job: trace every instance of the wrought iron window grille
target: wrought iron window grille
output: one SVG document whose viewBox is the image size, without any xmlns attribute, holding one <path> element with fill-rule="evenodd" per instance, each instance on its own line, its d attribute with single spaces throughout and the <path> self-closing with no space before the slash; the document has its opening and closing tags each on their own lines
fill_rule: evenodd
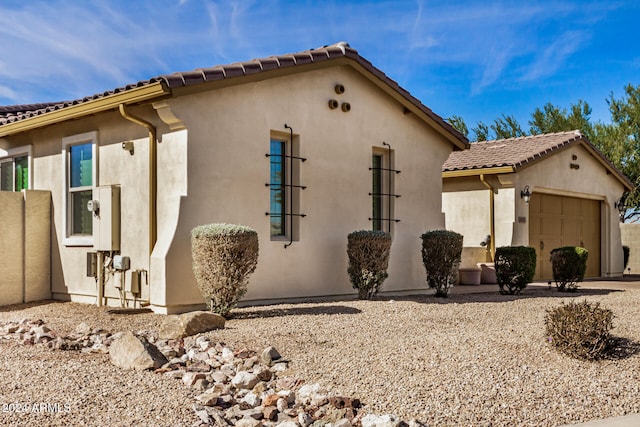
<svg viewBox="0 0 640 427">
<path fill-rule="evenodd" d="M 392 198 L 399 198 L 401 195 L 389 192 L 368 192 L 369 196 L 376 197 L 386 197 L 387 217 L 382 216 L 378 217 L 373 216 L 368 218 L 369 221 L 378 221 L 387 222 L 387 231 L 391 233 L 391 222 L 397 223 L 401 220 L 392 217 L 392 204 L 391 202 Z M 383 173 L 386 172 L 387 176 L 387 185 L 388 191 L 392 191 L 392 178 L 394 174 L 396 175 L 401 173 L 401 171 L 393 168 L 378 167 L 373 166 L 369 167 L 369 171 L 379 171 Z M 391 145 L 383 141 L 383 146 L 387 146 L 387 157 L 389 165 L 391 165 Z"/>
</svg>

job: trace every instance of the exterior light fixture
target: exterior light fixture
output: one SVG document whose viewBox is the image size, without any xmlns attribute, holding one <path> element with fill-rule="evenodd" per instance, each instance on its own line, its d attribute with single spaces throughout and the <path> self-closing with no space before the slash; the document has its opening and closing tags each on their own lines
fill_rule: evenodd
<svg viewBox="0 0 640 427">
<path fill-rule="evenodd" d="M 614 202 L 614 206 L 618 211 L 621 215 L 622 214 L 624 213 L 626 209 L 624 201 L 623 201 L 621 197 L 618 201 Z"/>
<path fill-rule="evenodd" d="M 527 184 L 521 192 L 521 198 L 523 198 L 526 204 L 529 204 L 531 196 L 531 193 Z"/>
</svg>

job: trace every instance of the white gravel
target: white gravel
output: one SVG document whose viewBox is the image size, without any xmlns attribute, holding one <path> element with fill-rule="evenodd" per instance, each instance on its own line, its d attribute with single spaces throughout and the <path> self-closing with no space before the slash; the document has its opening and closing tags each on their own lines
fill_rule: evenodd
<svg viewBox="0 0 640 427">
<path fill-rule="evenodd" d="M 394 300 L 352 301 L 238 308 L 224 330 L 206 334 L 236 349 L 247 348 L 258 350 L 273 344 L 291 363 L 290 374 L 311 383 L 316 382 L 338 394 L 360 398 L 367 413 L 393 413 L 408 421 L 413 418 L 433 426 L 556 426 L 640 412 L 640 287 L 636 284 L 623 291 L 585 289 L 575 294 L 561 294 L 554 290 L 527 289 L 521 297 L 507 297 L 494 293 L 459 295 L 445 300 L 427 296 Z M 193 413 L 191 392 L 181 382 L 148 372 L 125 372 L 112 366 L 105 355 L 52 350 L 0 341 L 0 404 L 45 403 L 67 405 L 68 413 L 0 412 L 0 425 L 118 425 L 191 426 L 197 419 Z M 629 340 L 627 357 L 597 362 L 582 362 L 562 356 L 550 348 L 544 335 L 544 311 L 574 297 L 600 302 L 616 314 L 614 335 Z M 0 321 L 42 318 L 49 327 L 62 334 L 71 332 L 80 322 L 112 331 L 156 329 L 163 316 L 149 314 L 109 315 L 104 309 L 82 304 L 53 302 L 0 308 Z"/>
</svg>

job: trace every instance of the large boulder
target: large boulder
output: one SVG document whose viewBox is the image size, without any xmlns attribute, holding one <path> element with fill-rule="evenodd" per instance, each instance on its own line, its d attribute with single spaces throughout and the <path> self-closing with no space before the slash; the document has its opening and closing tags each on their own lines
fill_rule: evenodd
<svg viewBox="0 0 640 427">
<path fill-rule="evenodd" d="M 165 356 L 158 350 L 156 346 L 148 342 L 146 338 L 137 336 L 130 332 L 124 332 L 122 336 L 114 341 L 109 348 L 109 354 L 111 362 L 118 367 L 125 369 L 133 369 L 138 370 L 155 369 L 159 368 L 168 362 Z"/>
<path fill-rule="evenodd" d="M 210 331 L 216 329 L 224 329 L 225 321 L 224 317 L 214 313 L 205 311 L 195 311 L 177 315 L 168 315 L 160 327 L 159 332 L 160 339 L 177 339 Z"/>
</svg>

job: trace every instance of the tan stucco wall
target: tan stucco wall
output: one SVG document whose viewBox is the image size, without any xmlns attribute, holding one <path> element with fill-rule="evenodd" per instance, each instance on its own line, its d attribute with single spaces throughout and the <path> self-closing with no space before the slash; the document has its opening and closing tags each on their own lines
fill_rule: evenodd
<svg viewBox="0 0 640 427">
<path fill-rule="evenodd" d="M 618 276 L 622 274 L 622 259 L 620 230 L 618 216 L 613 204 L 621 195 L 624 189 L 622 183 L 607 172 L 603 165 L 590 154 L 584 146 L 576 144 L 516 172 L 490 181 L 501 187 L 499 196 L 505 187 L 509 192 L 500 204 L 496 195 L 496 218 L 505 212 L 509 212 L 503 222 L 496 220 L 496 246 L 507 245 L 529 245 L 529 213 L 528 206 L 519 194 L 527 184 L 531 192 L 592 199 L 601 201 L 601 275 L 606 276 Z M 447 220 L 447 227 L 457 227 L 476 238 L 482 232 L 478 231 L 488 229 L 488 220 L 489 216 L 488 201 L 478 200 L 464 196 L 471 190 L 480 188 L 478 177 L 461 179 L 447 179 L 444 184 L 443 207 Z M 571 163 L 580 165 L 578 169 L 569 167 Z M 470 224 L 466 216 L 474 217 Z M 512 230 L 507 226 L 510 220 L 512 224 Z"/>
<path fill-rule="evenodd" d="M 629 224 L 620 224 L 622 244 L 630 247 L 629 261 L 627 267 L 630 270 L 626 270 L 625 273 L 636 274 L 640 274 L 640 224 L 635 223 Z"/>
<path fill-rule="evenodd" d="M 131 257 L 131 269 L 150 270 L 150 285 L 143 282 L 142 295 L 158 313 L 183 311 L 204 304 L 192 272 L 189 231 L 197 225 L 216 222 L 231 222 L 249 226 L 257 230 L 261 244 L 258 266 L 251 278 L 246 302 L 355 294 L 347 278 L 346 234 L 359 229 L 370 229 L 371 203 L 371 156 L 373 147 L 383 149 L 382 141 L 392 144 L 396 168 L 403 172 L 395 177 L 395 192 L 403 196 L 395 200 L 395 217 L 402 221 L 394 225 L 392 252 L 385 292 L 426 290 L 424 267 L 421 260 L 419 235 L 426 231 L 445 227 L 441 206 L 441 167 L 453 147 L 445 138 L 349 66 L 340 66 L 291 75 L 167 99 L 169 106 L 185 128 L 172 132 L 150 105 L 129 108 L 131 112 L 154 123 L 158 129 L 158 192 L 157 207 L 158 239 L 151 259 L 148 250 L 148 130 L 124 119 L 116 112 L 102 113 L 11 137 L 2 141 L 7 147 L 33 144 L 34 188 L 51 191 L 53 225 L 51 231 L 51 285 L 54 298 L 96 303 L 96 280 L 86 276 L 86 254 L 93 246 L 65 246 L 62 227 L 64 196 L 62 138 L 96 130 L 99 143 L 97 185 L 119 185 L 121 197 L 121 254 Z M 293 128 L 302 155 L 309 160 L 300 165 L 300 182 L 308 188 L 301 192 L 300 211 L 308 216 L 300 221 L 300 239 L 285 250 L 283 241 L 271 241 L 269 233 L 269 190 L 265 185 L 269 180 L 269 139 L 273 132 L 286 136 L 285 122 Z M 351 103 L 351 111 L 331 110 L 327 105 L 329 98 Z M 110 305 L 120 303 L 111 278 L 104 288 Z M 134 155 L 121 148 L 124 141 L 133 141 Z M 336 83 L 344 84 L 346 92 L 338 96 L 333 89 Z"/>
<path fill-rule="evenodd" d="M 0 236 L 0 271 L 2 275 L 0 282 L 0 305 L 7 305 L 23 302 L 24 264 L 24 209 L 23 194 L 14 192 L 0 192 Z"/>
<path fill-rule="evenodd" d="M 24 241 L 25 248 L 24 269 L 24 302 L 28 302 L 49 299 L 51 294 L 51 195 L 48 191 L 26 190 L 24 194 Z"/>
<path fill-rule="evenodd" d="M 403 196 L 395 201 L 395 216 L 402 221 L 396 224 L 388 278 L 384 290 L 397 291 L 424 288 L 424 273 L 421 261 L 419 235 L 427 229 L 442 228 L 440 169 L 452 147 L 413 115 L 404 113 L 402 107 L 348 67 L 317 71 L 170 100 L 172 110 L 188 126 L 188 196 L 182 199 L 179 224 L 167 258 L 167 299 L 171 304 L 188 305 L 201 300 L 191 270 L 189 232 L 196 225 L 215 222 L 229 222 L 247 225 L 257 230 L 261 242 L 258 266 L 250 281 L 247 300 L 257 300 L 353 294 L 347 277 L 346 239 L 348 232 L 370 228 L 371 155 L 373 147 L 383 148 L 382 141 L 390 143 L 395 151 L 395 166 L 403 172 L 396 177 L 396 192 Z M 269 163 L 265 155 L 269 149 L 270 131 L 285 132 L 284 123 L 291 126 L 299 139 L 301 155 L 309 160 L 300 165 L 301 183 L 308 188 L 301 192 L 300 210 L 308 216 L 300 221 L 300 241 L 285 249 L 282 241 L 270 241 L 268 220 L 264 213 L 269 210 L 269 193 L 264 184 L 269 181 Z M 332 98 L 350 103 L 353 109 L 348 113 L 327 108 L 327 101 Z M 337 82 L 347 87 L 344 95 L 336 95 L 332 89 Z"/>
<path fill-rule="evenodd" d="M 50 298 L 50 215 L 51 197 L 49 192 L 26 190 L 22 192 L 0 192 L 0 261 L 0 305 L 4 305 L 42 300 Z"/>
</svg>

